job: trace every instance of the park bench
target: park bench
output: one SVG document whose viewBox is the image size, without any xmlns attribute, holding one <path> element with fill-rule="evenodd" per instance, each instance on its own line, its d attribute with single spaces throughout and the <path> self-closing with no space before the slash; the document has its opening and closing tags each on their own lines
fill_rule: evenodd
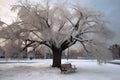
<svg viewBox="0 0 120 80">
<path fill-rule="evenodd" d="M 63 74 L 68 73 L 75 72 L 77 68 L 76 69 L 75 65 L 72 65 L 71 63 L 67 63 L 65 64 L 61 64 L 60 71 L 61 69 L 61 73 L 65 73 Z"/>
</svg>

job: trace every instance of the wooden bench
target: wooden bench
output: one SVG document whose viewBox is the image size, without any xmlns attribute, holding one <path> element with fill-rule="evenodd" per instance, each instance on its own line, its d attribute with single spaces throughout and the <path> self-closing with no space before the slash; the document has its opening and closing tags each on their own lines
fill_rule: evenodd
<svg viewBox="0 0 120 80">
<path fill-rule="evenodd" d="M 65 73 L 63 74 L 68 73 L 75 72 L 77 68 L 74 66 L 70 64 L 72 63 L 68 63 L 66 64 L 61 64 L 60 71 L 61 69 L 61 73 Z"/>
</svg>

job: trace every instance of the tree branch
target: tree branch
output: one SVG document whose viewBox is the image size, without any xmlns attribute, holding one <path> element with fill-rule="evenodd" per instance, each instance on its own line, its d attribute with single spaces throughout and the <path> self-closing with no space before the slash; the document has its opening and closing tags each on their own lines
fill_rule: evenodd
<svg viewBox="0 0 120 80">
<path fill-rule="evenodd" d="M 75 38 L 76 40 L 80 42 L 87 53 L 89 52 L 86 47 L 84 43 L 84 42 L 88 42 L 90 40 L 80 40 L 79 38 Z"/>
<path fill-rule="evenodd" d="M 88 33 L 97 33 L 97 31 L 85 31 L 78 34 L 79 35 L 80 35 Z"/>
<path fill-rule="evenodd" d="M 78 40 L 74 40 L 73 42 L 68 43 L 68 44 L 63 46 L 62 49 L 63 50 L 64 50 L 70 47 L 76 43 L 77 41 Z"/>
<path fill-rule="evenodd" d="M 64 50 L 73 45 L 78 41 L 74 39 L 73 39 L 72 35 L 68 40 L 64 41 L 61 46 L 62 50 Z"/>
<path fill-rule="evenodd" d="M 61 25 L 58 31 L 60 31 L 64 26 L 67 21 L 62 24 Z"/>
<path fill-rule="evenodd" d="M 32 44 L 36 42 L 34 41 L 32 41 L 28 44 L 22 49 L 23 51 Z"/>
<path fill-rule="evenodd" d="M 86 47 L 84 43 L 82 42 L 80 42 L 87 53 L 89 53 L 89 52 Z"/>
<path fill-rule="evenodd" d="M 30 43 L 26 45 L 23 49 L 24 50 L 28 47 L 32 45 L 32 44 L 36 42 L 40 45 L 43 44 L 49 47 L 50 49 L 51 47 L 48 43 L 47 45 L 47 41 L 39 41 L 27 39 L 27 41 L 31 42 Z"/>
</svg>

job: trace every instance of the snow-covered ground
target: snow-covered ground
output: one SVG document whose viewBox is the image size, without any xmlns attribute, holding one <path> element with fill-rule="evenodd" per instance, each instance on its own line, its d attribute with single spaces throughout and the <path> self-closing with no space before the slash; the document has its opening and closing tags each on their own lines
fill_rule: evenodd
<svg viewBox="0 0 120 80">
<path fill-rule="evenodd" d="M 77 71 L 75 73 L 65 74 L 61 74 L 60 69 L 58 68 L 52 68 L 51 66 L 52 60 L 48 59 L 45 59 L 41 60 L 0 60 L 0 80 L 120 80 L 120 65 L 111 64 L 107 63 L 107 64 L 98 65 L 96 61 L 94 60 L 63 60 L 62 63 L 70 62 L 71 63 L 77 67 Z"/>
</svg>

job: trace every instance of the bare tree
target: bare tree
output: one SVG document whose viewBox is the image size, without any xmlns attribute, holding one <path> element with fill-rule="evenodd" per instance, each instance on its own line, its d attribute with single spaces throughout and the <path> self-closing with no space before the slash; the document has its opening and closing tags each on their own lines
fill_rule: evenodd
<svg viewBox="0 0 120 80">
<path fill-rule="evenodd" d="M 73 5 L 69 5 L 68 3 L 64 2 L 52 4 L 47 1 L 48 2 L 43 3 L 39 3 L 33 4 L 29 2 L 25 1 L 27 2 L 20 2 L 20 3 L 13 6 L 12 10 L 17 10 L 18 12 L 18 21 L 13 23 L 12 25 L 12 27 L 14 23 L 14 30 L 18 30 L 16 33 L 9 30 L 9 34 L 13 34 L 12 35 L 11 37 L 8 37 L 8 35 L 4 36 L 1 36 L 5 38 L 5 37 L 12 40 L 16 40 L 27 41 L 26 47 L 25 45 L 23 49 L 23 50 L 30 46 L 36 46 L 36 47 L 42 44 L 45 45 L 51 49 L 53 54 L 53 62 L 52 66 L 55 67 L 60 67 L 61 61 L 61 55 L 64 50 L 70 47 L 76 43 L 77 42 L 79 42 L 83 47 L 86 51 L 86 52 L 91 53 L 97 58 L 99 62 L 109 60 L 107 59 L 111 59 L 111 55 L 107 50 L 106 46 L 104 45 L 102 40 L 109 39 L 111 38 L 111 31 L 106 27 L 106 23 L 104 20 L 104 16 L 100 12 L 84 7 L 80 6 L 79 4 Z M 100 40 L 96 40 L 97 36 L 101 37 L 100 38 Z M 9 26 L 5 29 L 8 31 Z M 1 23 L 3 26 L 2 22 L 1 20 Z"/>
</svg>

